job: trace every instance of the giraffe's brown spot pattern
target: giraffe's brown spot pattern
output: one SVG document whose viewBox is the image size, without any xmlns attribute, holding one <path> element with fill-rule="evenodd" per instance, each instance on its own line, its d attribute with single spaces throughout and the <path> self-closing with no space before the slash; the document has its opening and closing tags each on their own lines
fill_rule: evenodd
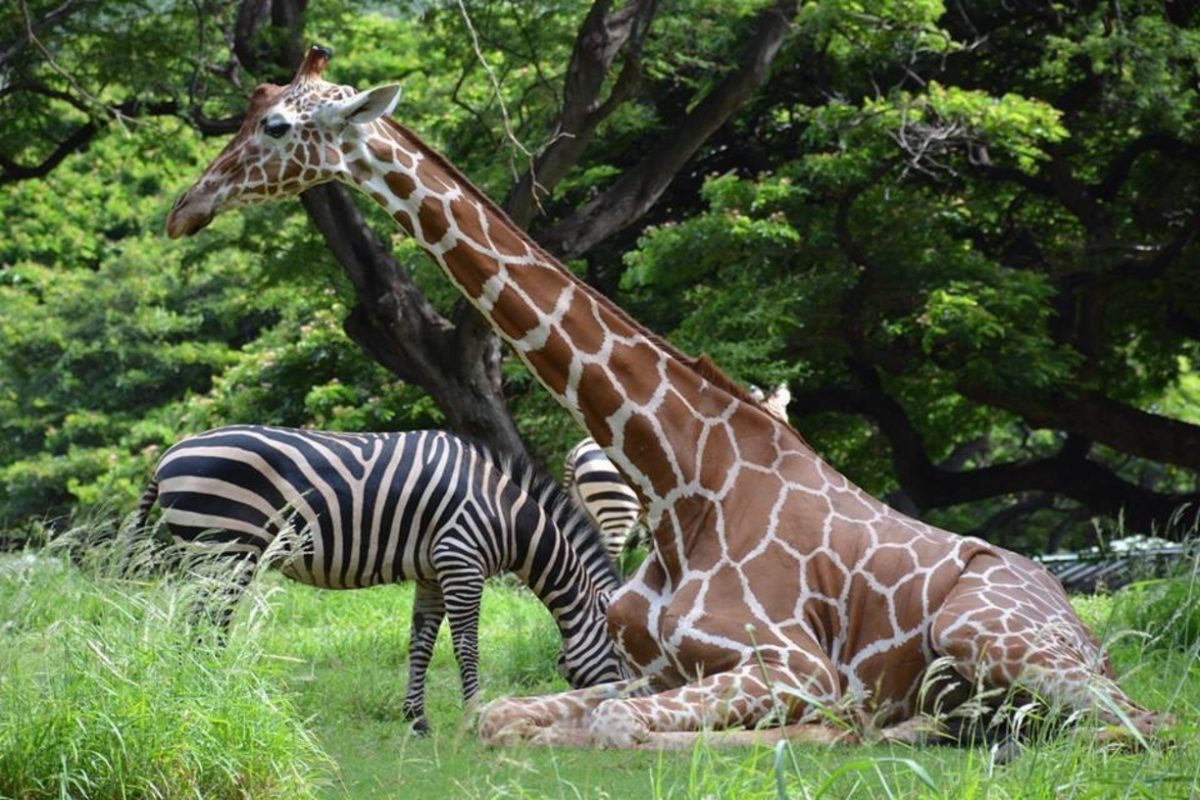
<svg viewBox="0 0 1200 800">
<path fill-rule="evenodd" d="M 418 215 L 418 228 L 427 242 L 434 244 L 442 241 L 450 227 L 450 223 L 440 202 L 427 202 L 421 205 Z"/>
<path fill-rule="evenodd" d="M 563 365 L 570 362 L 572 350 L 570 342 L 556 329 L 551 329 L 545 344 L 542 348 L 529 353 L 528 357 L 530 362 L 551 390 L 557 394 L 561 394 L 566 390 L 567 375 Z"/>
<path fill-rule="evenodd" d="M 838 598 L 841 594 L 844 581 L 848 577 L 844 567 L 827 553 L 822 550 L 814 553 L 805 560 L 805 580 L 809 592 L 825 597 Z"/>
<path fill-rule="evenodd" d="M 736 451 L 731 429 L 723 424 L 709 428 L 704 444 L 702 462 L 691 467 L 685 474 L 685 478 L 698 477 L 702 486 L 719 487 L 732 477 L 741 477 L 730 473 L 735 464 L 734 455 Z M 681 406 L 676 411 L 681 411 L 685 406 L 681 401 L 671 396 L 672 405 Z M 742 486 L 754 481 L 748 475 Z"/>
<path fill-rule="evenodd" d="M 803 622 L 801 626 L 804 630 L 809 630 L 820 645 L 822 652 L 831 652 L 832 642 L 842 634 L 841 615 L 837 607 L 835 598 L 824 597 L 809 593 L 805 599 L 800 617 Z"/>
<path fill-rule="evenodd" d="M 387 165 L 396 163 L 396 147 L 388 140 L 376 137 L 373 137 L 367 141 L 367 148 L 370 155 L 376 162 Z"/>
<path fill-rule="evenodd" d="M 797 559 L 777 542 L 771 542 L 756 555 L 744 563 L 745 574 L 755 576 L 756 581 L 760 580 L 778 588 L 775 591 L 764 593 L 759 599 L 768 620 L 777 624 L 785 624 L 796 618 L 802 565 Z"/>
<path fill-rule="evenodd" d="M 615 371 L 624 374 L 632 375 L 637 374 L 639 364 L 657 362 L 657 352 L 648 342 L 620 343 L 613 344 L 609 361 Z M 622 391 L 629 401 L 638 405 L 646 405 L 651 397 L 658 389 L 659 381 L 656 375 L 642 376 L 640 380 L 627 382 Z"/>
<path fill-rule="evenodd" d="M 480 267 L 477 271 L 456 276 L 461 283 L 461 287 L 468 297 L 479 299 L 482 295 L 483 285 L 492 277 L 501 271 L 501 266 L 499 262 L 489 257 L 478 256 Z M 467 257 L 471 248 L 464 240 L 460 240 L 444 255 L 448 262 Z M 416 224 L 418 228 L 424 224 L 419 216 Z"/>
<path fill-rule="evenodd" d="M 492 224 L 489 228 L 489 236 L 497 251 L 503 254 L 511 256 L 524 256 L 529 249 L 518 233 L 509 225 Z"/>
<path fill-rule="evenodd" d="M 681 497 L 672 506 L 675 513 L 681 517 L 697 520 L 694 541 L 689 548 L 689 562 L 697 571 L 708 571 L 717 566 L 722 557 L 722 550 L 714 535 L 719 526 L 718 509 L 716 503 L 707 498 L 694 495 Z M 673 575 L 679 574 L 672 568 L 667 571 Z"/>
<path fill-rule="evenodd" d="M 583 366 L 579 383 L 580 405 L 588 428 L 601 446 L 607 446 L 613 438 L 611 429 L 606 421 L 624 404 L 624 397 L 603 367 L 594 363 Z"/>
<path fill-rule="evenodd" d="M 399 211 L 392 216 L 396 221 L 410 237 L 414 232 L 412 222 L 408 214 L 403 211 Z"/>
<path fill-rule="evenodd" d="M 538 326 L 540 316 L 512 286 L 502 289 L 495 302 L 496 315 L 503 321 L 499 327 L 503 333 L 514 339 L 521 339 L 532 330 Z"/>
<path fill-rule="evenodd" d="M 617 609 L 610 609 L 608 616 L 610 630 L 616 639 L 621 642 L 623 650 L 633 663 L 645 666 L 649 665 L 659 653 L 658 648 L 654 646 L 651 640 L 638 636 L 632 636 L 627 639 L 622 637 L 622 630 L 634 628 L 649 615 L 649 603 L 642 597 L 632 596 Z"/>
<path fill-rule="evenodd" d="M 385 175 L 384 180 L 389 189 L 393 192 L 394 196 L 402 200 L 406 199 L 412 195 L 416 188 L 416 183 L 408 173 L 399 171 L 391 171 Z"/>
<path fill-rule="evenodd" d="M 890 545 L 880 547 L 869 553 L 863 567 L 866 572 L 878 576 L 879 581 L 886 586 L 891 586 L 909 577 L 916 568 L 915 560 L 908 549 L 900 546 Z"/>
<path fill-rule="evenodd" d="M 859 679 L 863 687 L 870 691 L 875 705 L 886 700 L 915 702 L 914 691 L 927 664 L 927 657 L 924 652 L 921 639 L 917 637 L 909 639 L 893 648 L 882 651 L 863 660 L 858 667 Z"/>
<path fill-rule="evenodd" d="M 576 322 L 571 332 L 571 341 L 576 352 L 590 356 L 597 354 L 604 346 L 608 333 L 594 312 L 594 301 L 582 291 L 578 290 L 573 295 L 566 317 Z"/>
</svg>

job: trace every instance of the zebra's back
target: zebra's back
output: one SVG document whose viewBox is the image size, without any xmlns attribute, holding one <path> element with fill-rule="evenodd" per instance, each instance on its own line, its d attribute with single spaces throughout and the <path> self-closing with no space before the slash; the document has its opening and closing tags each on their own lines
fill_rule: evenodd
<svg viewBox="0 0 1200 800">
<path fill-rule="evenodd" d="M 376 434 L 329 433 L 263 426 L 232 426 L 212 430 L 175 444 L 162 458 L 155 473 L 165 520 L 176 538 L 202 542 L 228 552 L 261 553 L 285 527 L 307 532 L 304 554 L 281 567 L 286 574 L 303 582 L 327 588 L 354 588 L 411 579 L 433 579 L 428 553 L 437 532 L 488 491 L 484 484 L 497 480 L 488 458 L 472 443 L 448 433 L 434 431 Z"/>
</svg>

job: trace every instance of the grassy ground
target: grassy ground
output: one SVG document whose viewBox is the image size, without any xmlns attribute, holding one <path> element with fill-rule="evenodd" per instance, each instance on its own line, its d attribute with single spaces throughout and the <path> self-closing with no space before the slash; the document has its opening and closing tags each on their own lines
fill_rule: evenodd
<svg viewBox="0 0 1200 800">
<path fill-rule="evenodd" d="M 404 651 L 411 591 L 404 586 L 341 594 L 281 584 L 267 638 L 268 649 L 299 658 L 292 680 L 297 708 L 311 715 L 309 725 L 340 768 L 338 782 L 326 788 L 327 798 L 556 797 L 595 798 L 779 798 L 779 765 L 788 797 L 914 797 L 981 798 L 1200 797 L 1200 749 L 1195 736 L 1200 709 L 1200 667 L 1194 653 L 1144 651 L 1137 640 L 1125 636 L 1116 654 L 1123 685 L 1138 699 L 1156 708 L 1171 708 L 1182 719 L 1181 746 L 1144 753 L 1114 753 L 1081 733 L 1044 742 L 1003 766 L 992 765 L 986 748 L 897 747 L 841 748 L 795 747 L 777 763 L 774 750 L 718 750 L 657 754 L 482 748 L 464 722 L 454 664 L 448 642 L 439 642 L 430 680 L 431 737 L 414 739 L 397 720 L 404 684 Z M 552 671 L 557 635 L 542 609 L 520 591 L 493 586 L 486 596 L 481 635 L 485 695 L 532 694 L 564 688 L 561 681 L 542 678 Z M 1109 635 L 1110 598 L 1081 601 L 1081 611 L 1095 627 Z"/>
<path fill-rule="evenodd" d="M 988 798 L 1200 797 L 1200 673 L 1194 641 L 1153 648 L 1137 635 L 1116 636 L 1115 659 L 1124 688 L 1149 707 L 1172 710 L 1180 720 L 1176 745 L 1133 754 L 1102 746 L 1086 733 L 1062 736 L 1025 749 L 1010 764 L 994 765 L 986 748 L 897 747 L 718 750 L 706 748 L 666 754 L 481 748 L 460 707 L 457 674 L 445 630 L 432 663 L 428 700 L 432 736 L 411 738 L 399 714 L 404 691 L 411 588 L 402 586 L 350 592 L 316 591 L 270 575 L 255 588 L 225 655 L 200 652 L 177 634 L 182 598 L 174 589 L 117 583 L 68 566 L 32 574 L 12 561 L 0 566 L 0 772 L 41 750 L 67 764 L 80 741 L 96 752 L 130 746 L 153 751 L 144 761 L 124 753 L 130 779 L 175 753 L 174 769 L 192 763 L 194 786 L 219 756 L 187 755 L 199 746 L 227 747 L 228 792 L 179 790 L 167 796 L 218 796 L 359 798 L 718 798 L 893 797 Z M 553 672 L 558 637 L 545 611 L 523 591 L 496 584 L 487 591 L 480 637 L 485 696 L 540 693 L 565 688 Z M 55 769 L 44 767 L 44 792 L 8 788 L 9 797 L 121 797 L 89 791 L 77 776 L 108 774 L 92 758 L 68 781 L 55 782 Z M 1102 598 L 1080 602 L 1083 615 L 1111 639 L 1123 623 L 1110 623 L 1113 601 Z M 69 707 L 85 696 L 95 697 L 81 712 L 32 713 L 30 706 Z M 128 742 L 132 720 L 147 731 L 144 743 Z M 1182 631 L 1185 621 L 1173 619 L 1167 628 Z M 42 698 L 34 700 L 27 690 L 41 686 Z M 131 784 L 130 796 L 147 795 Z M 97 645 L 105 657 L 88 656 Z"/>
</svg>

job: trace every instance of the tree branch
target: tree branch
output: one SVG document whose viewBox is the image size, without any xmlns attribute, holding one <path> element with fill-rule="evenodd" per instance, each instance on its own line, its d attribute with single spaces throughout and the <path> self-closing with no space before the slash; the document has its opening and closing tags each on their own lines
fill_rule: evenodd
<svg viewBox="0 0 1200 800">
<path fill-rule="evenodd" d="M 758 14 L 754 31 L 742 53 L 737 66 L 666 136 L 657 142 L 637 164 L 628 170 L 605 191 L 539 237 L 544 246 L 564 257 L 577 257 L 604 239 L 638 219 L 655 203 L 679 171 L 695 153 L 765 81 L 773 61 L 791 28 L 797 5 L 796 0 L 777 0 Z"/>
<path fill-rule="evenodd" d="M 371 229 L 347 190 L 339 184 L 324 184 L 300 195 L 305 210 L 325 239 L 333 255 L 353 284 L 358 302 L 344 325 L 347 334 L 375 359 L 405 381 L 422 386 L 445 413 L 452 428 L 510 453 L 524 453 L 524 446 L 500 395 L 499 362 L 492 350 L 489 330 L 477 331 L 471 317 L 460 319 L 457 327 L 439 315 L 415 285 L 402 265 L 392 257 L 390 245 L 378 237 Z M 476 332 L 479 339 L 465 340 Z"/>
<path fill-rule="evenodd" d="M 549 195 L 553 188 L 577 162 L 590 142 L 599 124 L 629 96 L 640 74 L 639 54 L 656 10 L 656 0 L 633 0 L 616 12 L 611 12 L 612 0 L 596 0 L 587 14 L 576 39 L 563 85 L 563 104 L 550 141 L 538 152 L 530 169 L 524 173 L 511 189 L 504 204 L 509 216 L 520 226 L 527 227 L 534 217 L 541 197 Z M 627 51 L 624 67 L 607 99 L 601 101 L 600 94 L 612 63 L 623 48 Z"/>
<path fill-rule="evenodd" d="M 20 164 L 0 153 L 0 185 L 44 177 L 72 153 L 83 151 L 103 127 L 95 118 L 81 125 L 59 144 L 39 163 L 32 165 Z M 126 118 L 145 116 L 169 116 L 178 113 L 178 104 L 173 101 L 145 102 L 134 100 L 110 107 L 111 115 Z"/>
<path fill-rule="evenodd" d="M 1031 427 L 1062 430 L 1108 446 L 1130 455 L 1200 471 L 1200 426 L 1158 415 L 1125 405 L 1094 391 L 1081 391 L 1074 394 L 1051 392 L 1039 395 L 1008 393 L 992 388 L 964 384 L 957 387 L 962 394 L 972 400 L 1009 411 L 1022 417 Z"/>
<path fill-rule="evenodd" d="M 1115 517 L 1121 514 L 1130 525 L 1141 530 L 1165 530 L 1167 521 L 1182 503 L 1200 501 L 1200 495 L 1160 494 L 1128 482 L 1104 466 L 1087 458 L 1090 442 L 1070 436 L 1059 453 L 1051 457 L 961 471 L 949 470 L 936 466 L 928 456 L 921 437 L 902 406 L 884 390 L 874 369 L 858 363 L 851 368 L 861 387 L 854 389 L 821 390 L 794 395 L 790 408 L 796 414 L 835 411 L 853 413 L 872 418 L 891 444 L 893 464 L 901 487 L 920 509 L 928 510 L 1012 494 L 1050 492 L 1077 501 L 1097 513 Z"/>
<path fill-rule="evenodd" d="M 1110 162 L 1103 178 L 1092 187 L 1093 196 L 1101 200 L 1109 200 L 1113 199 L 1129 175 L 1133 165 L 1140 156 L 1148 152 L 1159 152 L 1177 160 L 1187 161 L 1195 164 L 1200 163 L 1200 147 L 1186 143 L 1166 134 L 1160 133 L 1148 133 L 1128 142 Z"/>
<path fill-rule="evenodd" d="M 34 37 L 40 36 L 46 31 L 58 25 L 75 13 L 91 5 L 97 4 L 99 0 L 66 0 L 62 4 L 48 12 L 37 20 L 29 19 L 26 31 L 13 39 L 0 50 L 0 70 L 4 70 L 9 62 L 22 50 L 32 42 Z"/>
</svg>

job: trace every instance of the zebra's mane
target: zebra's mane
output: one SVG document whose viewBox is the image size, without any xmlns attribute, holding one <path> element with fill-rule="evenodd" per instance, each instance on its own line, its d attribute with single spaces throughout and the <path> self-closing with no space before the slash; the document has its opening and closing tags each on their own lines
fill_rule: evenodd
<svg viewBox="0 0 1200 800">
<path fill-rule="evenodd" d="M 602 534 L 590 516 L 573 501 L 555 478 L 526 457 L 499 452 L 479 442 L 473 442 L 479 451 L 542 507 L 549 518 L 574 548 L 584 569 L 597 589 L 611 592 L 621 584 L 619 573 L 608 555 Z"/>
</svg>

